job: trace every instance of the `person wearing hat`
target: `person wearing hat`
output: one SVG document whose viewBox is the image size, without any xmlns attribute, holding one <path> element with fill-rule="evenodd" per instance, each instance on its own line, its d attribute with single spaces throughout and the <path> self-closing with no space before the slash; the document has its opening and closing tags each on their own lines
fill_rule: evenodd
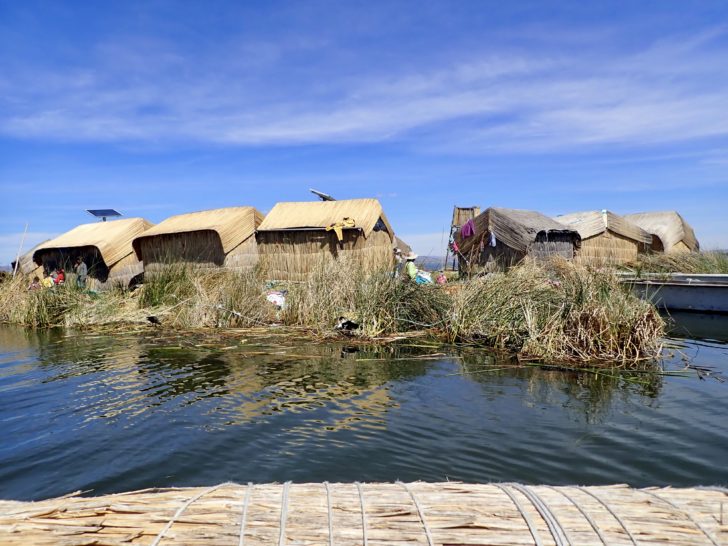
<svg viewBox="0 0 728 546">
<path fill-rule="evenodd" d="M 418 255 L 410 251 L 405 257 L 406 263 L 405 267 L 405 271 L 407 275 L 411 280 L 415 280 L 417 275 L 417 268 L 414 262 L 417 259 Z"/>
</svg>

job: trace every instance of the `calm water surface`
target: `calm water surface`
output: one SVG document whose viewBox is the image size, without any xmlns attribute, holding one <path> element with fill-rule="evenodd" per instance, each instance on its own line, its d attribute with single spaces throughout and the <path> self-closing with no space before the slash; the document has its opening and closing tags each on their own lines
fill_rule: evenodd
<svg viewBox="0 0 728 546">
<path fill-rule="evenodd" d="M 683 485 L 728 483 L 728 383 L 690 371 L 680 376 L 594 374 L 515 366 L 481 351 L 421 346 L 413 340 L 394 348 L 370 348 L 351 353 L 343 344 L 317 345 L 290 340 L 251 339 L 213 342 L 192 336 L 164 339 L 152 331 L 146 334 L 89 335 L 70 331 L 36 332 L 0 326 L 0 498 L 39 499 L 81 489 L 103 493 L 155 486 L 213 484 L 218 482 L 439 480 L 496 481 L 560 484 L 595 484 L 625 482 L 639 486 L 665 484 Z M 687 318 L 677 336 L 694 335 L 702 329 L 711 339 L 671 338 L 674 354 L 664 365 L 667 371 L 683 370 L 686 360 L 728 376 L 727 320 Z"/>
</svg>

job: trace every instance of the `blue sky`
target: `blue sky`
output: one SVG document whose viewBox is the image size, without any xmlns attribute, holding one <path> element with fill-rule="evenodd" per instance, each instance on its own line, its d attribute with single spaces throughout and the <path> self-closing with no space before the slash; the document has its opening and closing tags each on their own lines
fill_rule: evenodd
<svg viewBox="0 0 728 546">
<path fill-rule="evenodd" d="M 550 214 L 607 208 L 619 213 L 677 208 L 694 226 L 705 249 L 728 246 L 728 2 L 643 1 L 605 2 L 387 2 L 221 2 L 44 2 L 0 0 L 0 264 L 13 259 L 26 221 L 29 225 L 26 247 L 90 220 L 83 209 L 112 207 L 157 222 L 172 214 L 222 206 L 253 205 L 265 212 L 278 200 L 309 200 L 308 187 L 319 188 L 340 198 L 378 196 L 397 232 L 423 254 L 440 253 L 454 204 L 527 208 Z"/>
</svg>

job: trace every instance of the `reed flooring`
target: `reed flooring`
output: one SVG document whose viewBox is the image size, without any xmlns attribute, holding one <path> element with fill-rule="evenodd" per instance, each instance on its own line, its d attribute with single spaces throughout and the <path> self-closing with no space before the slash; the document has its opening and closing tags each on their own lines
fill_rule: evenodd
<svg viewBox="0 0 728 546">
<path fill-rule="evenodd" d="M 325 483 L 240 485 L 227 482 L 213 487 L 154 489 L 92 497 L 74 495 L 37 502 L 0 501 L 0 544 L 9 545 L 249 545 L 335 545 L 340 546 L 443 545 L 503 545 L 678 544 L 683 545 L 728 544 L 728 491 L 720 488 L 658 488 L 636 489 L 623 485 L 592 487 L 560 487 L 501 484 L 415 483 L 329 484 Z"/>
</svg>

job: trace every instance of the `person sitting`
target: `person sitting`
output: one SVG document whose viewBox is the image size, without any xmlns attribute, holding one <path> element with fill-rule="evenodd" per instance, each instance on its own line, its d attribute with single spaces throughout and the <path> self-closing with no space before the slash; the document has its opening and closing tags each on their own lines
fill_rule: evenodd
<svg viewBox="0 0 728 546">
<path fill-rule="evenodd" d="M 45 275 L 41 283 L 43 288 L 51 288 L 55 286 L 54 279 L 52 275 L 53 274 L 50 274 L 46 276 Z"/>
<path fill-rule="evenodd" d="M 63 268 L 61 267 L 56 270 L 56 275 L 55 282 L 57 285 L 61 285 L 65 283 L 65 272 Z"/>
<path fill-rule="evenodd" d="M 405 256 L 406 263 L 405 267 L 405 271 L 410 280 L 415 280 L 417 275 L 417 268 L 415 264 L 415 260 L 417 259 L 418 255 L 411 252 Z"/>
<path fill-rule="evenodd" d="M 443 285 L 447 283 L 447 278 L 444 273 L 444 271 L 440 271 L 437 276 L 436 279 L 436 283 L 439 285 Z"/>
<path fill-rule="evenodd" d="M 42 288 L 39 277 L 35 276 L 32 281 L 29 285 L 27 289 L 28 291 L 39 290 Z"/>
</svg>

